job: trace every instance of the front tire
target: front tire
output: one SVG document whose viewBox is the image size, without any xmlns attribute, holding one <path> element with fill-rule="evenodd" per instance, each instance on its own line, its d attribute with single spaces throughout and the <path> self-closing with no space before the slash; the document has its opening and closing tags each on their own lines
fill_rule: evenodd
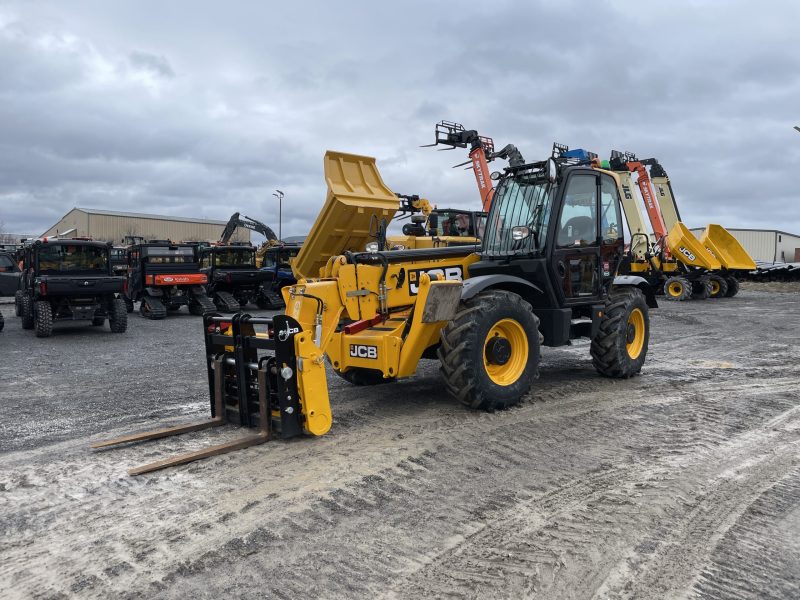
<svg viewBox="0 0 800 600">
<path fill-rule="evenodd" d="M 49 337 L 52 335 L 53 325 L 53 319 L 52 308 L 49 302 L 45 301 L 36 301 L 34 304 L 35 330 L 36 337 L 43 338 Z"/>
<path fill-rule="evenodd" d="M 711 286 L 710 297 L 715 299 L 725 297 L 727 296 L 728 288 L 728 284 L 727 279 L 719 275 L 714 274 L 709 277 L 709 279 Z"/>
<path fill-rule="evenodd" d="M 539 321 L 532 311 L 531 305 L 515 293 L 489 289 L 462 303 L 456 315 L 441 332 L 441 343 L 437 352 L 448 392 L 461 403 L 471 408 L 491 411 L 517 405 L 529 391 L 538 371 L 540 352 Z"/>
<path fill-rule="evenodd" d="M 613 378 L 628 378 L 639 373 L 645 361 L 649 342 L 649 316 L 648 307 L 644 296 L 640 290 L 635 288 L 617 288 L 607 300 L 602 320 L 597 333 L 592 341 L 590 350 L 594 367 L 602 375 Z"/>
<path fill-rule="evenodd" d="M 686 278 L 678 276 L 666 278 L 663 288 L 664 295 L 667 300 L 676 301 L 685 301 L 691 299 L 692 289 L 690 284 Z"/>
</svg>

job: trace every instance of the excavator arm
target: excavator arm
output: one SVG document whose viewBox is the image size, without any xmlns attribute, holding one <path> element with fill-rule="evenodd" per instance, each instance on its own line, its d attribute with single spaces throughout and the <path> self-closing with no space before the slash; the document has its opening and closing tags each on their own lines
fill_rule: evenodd
<svg viewBox="0 0 800 600">
<path fill-rule="evenodd" d="M 278 242 L 277 237 L 272 229 L 263 223 L 247 216 L 240 217 L 240 213 L 236 212 L 230 218 L 223 231 L 218 242 L 220 244 L 227 244 L 237 228 L 243 228 L 251 230 L 261 234 L 265 237 L 267 242 L 274 243 Z"/>
</svg>

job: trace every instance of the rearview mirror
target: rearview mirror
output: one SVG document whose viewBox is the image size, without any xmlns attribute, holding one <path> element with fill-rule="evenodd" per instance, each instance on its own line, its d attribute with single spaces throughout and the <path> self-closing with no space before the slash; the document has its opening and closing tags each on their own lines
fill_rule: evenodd
<svg viewBox="0 0 800 600">
<path fill-rule="evenodd" d="M 549 183 L 555 183 L 557 179 L 558 171 L 557 165 L 554 159 L 552 157 L 547 159 L 546 172 Z"/>
</svg>

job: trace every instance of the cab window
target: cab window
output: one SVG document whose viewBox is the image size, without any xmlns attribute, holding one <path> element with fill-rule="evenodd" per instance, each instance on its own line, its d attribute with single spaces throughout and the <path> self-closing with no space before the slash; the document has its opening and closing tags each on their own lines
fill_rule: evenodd
<svg viewBox="0 0 800 600">
<path fill-rule="evenodd" d="M 611 244 L 623 238 L 622 219 L 619 196 L 616 185 L 612 179 L 604 175 L 601 179 L 601 195 L 600 216 L 601 234 L 604 244 Z"/>
<path fill-rule="evenodd" d="M 561 214 L 556 244 L 560 247 L 579 247 L 596 245 L 597 236 L 597 184 L 595 175 L 573 175 L 568 182 Z"/>
</svg>

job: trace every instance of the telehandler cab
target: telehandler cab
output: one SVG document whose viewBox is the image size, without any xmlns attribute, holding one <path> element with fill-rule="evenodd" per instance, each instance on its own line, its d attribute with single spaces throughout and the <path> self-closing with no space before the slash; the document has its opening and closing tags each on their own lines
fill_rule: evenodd
<svg viewBox="0 0 800 600">
<path fill-rule="evenodd" d="M 590 338 L 593 368 L 606 377 L 627 378 L 640 372 L 647 353 L 649 336 L 648 308 L 657 306 L 647 282 L 640 277 L 615 275 L 624 250 L 619 181 L 615 173 L 590 166 L 590 160 L 559 157 L 506 168 L 498 180 L 480 253 L 461 247 L 360 253 L 369 238 L 369 222 L 396 208 L 397 198 L 383 182 L 372 158 L 328 151 L 325 157 L 325 175 L 329 190 L 327 200 L 296 261 L 301 273 L 318 273 L 282 290 L 287 311 L 270 319 L 239 313 L 231 317 L 205 315 L 204 326 L 212 419 L 203 422 L 127 436 L 95 444 L 95 448 L 159 438 L 233 422 L 259 431 L 236 441 L 132 469 L 134 475 L 261 443 L 276 435 L 285 438 L 301 434 L 324 435 L 333 424 L 326 375 L 326 358 L 335 372 L 354 384 L 373 385 L 413 376 L 421 358 L 439 358 L 447 391 L 460 402 L 474 409 L 495 410 L 515 405 L 529 392 L 538 373 L 541 346 L 561 346 L 578 337 Z"/>
</svg>

